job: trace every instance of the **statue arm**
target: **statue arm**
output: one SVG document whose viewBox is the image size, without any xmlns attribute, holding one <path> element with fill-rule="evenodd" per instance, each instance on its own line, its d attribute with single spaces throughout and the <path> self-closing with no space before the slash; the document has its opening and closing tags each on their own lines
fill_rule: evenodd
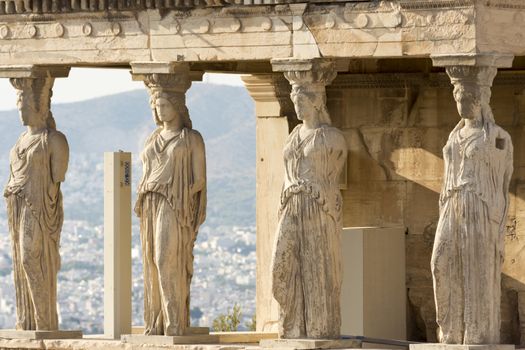
<svg viewBox="0 0 525 350">
<path fill-rule="evenodd" d="M 205 188 L 206 184 L 206 169 L 205 148 L 204 143 L 202 137 L 199 133 L 195 133 L 192 144 L 192 159 L 193 183 L 190 190 L 192 194 L 198 193 Z"/>
<path fill-rule="evenodd" d="M 51 158 L 51 169 L 53 182 L 57 183 L 65 181 L 65 176 L 67 171 L 69 158 L 69 147 L 66 138 L 62 133 L 58 132 L 54 132 L 49 139 L 49 143 Z"/>
<path fill-rule="evenodd" d="M 348 148 L 346 142 L 346 140 L 341 132 L 339 130 L 330 134 L 329 135 L 331 139 L 329 142 L 329 161 L 334 163 L 333 174 L 328 175 L 333 178 L 338 181 L 340 174 L 344 167 L 347 156 Z"/>
</svg>

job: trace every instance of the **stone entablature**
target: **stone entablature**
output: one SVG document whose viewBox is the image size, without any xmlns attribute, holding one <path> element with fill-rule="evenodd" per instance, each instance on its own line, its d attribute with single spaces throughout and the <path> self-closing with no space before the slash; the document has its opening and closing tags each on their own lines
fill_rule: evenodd
<svg viewBox="0 0 525 350">
<path fill-rule="evenodd" d="M 271 72 L 269 60 L 276 58 L 292 58 L 306 59 L 322 57 L 337 58 L 341 60 L 369 58 L 422 57 L 455 53 L 467 54 L 498 52 L 513 55 L 525 55 L 525 48 L 521 45 L 525 22 L 525 4 L 515 0 L 481 1 L 407 1 L 299 3 L 262 4 L 255 6 L 225 4 L 220 6 L 179 6 L 173 0 L 144 2 L 144 6 L 130 9 L 120 10 L 119 2 L 96 2 L 94 8 L 91 2 L 81 0 L 78 12 L 54 13 L 52 2 L 49 13 L 0 14 L 0 60 L 4 65 L 25 64 L 128 66 L 134 61 L 183 62 L 210 64 L 220 62 L 266 62 L 264 72 Z M 12 12 L 16 2 L 10 0 L 8 7 L 6 1 L 0 1 L 0 12 Z M 261 73 L 249 65 L 242 68 L 235 66 L 230 71 L 252 73 Z M 17 0 L 18 7 L 23 7 L 23 0 Z M 107 10 L 99 11 L 102 3 Z"/>
</svg>

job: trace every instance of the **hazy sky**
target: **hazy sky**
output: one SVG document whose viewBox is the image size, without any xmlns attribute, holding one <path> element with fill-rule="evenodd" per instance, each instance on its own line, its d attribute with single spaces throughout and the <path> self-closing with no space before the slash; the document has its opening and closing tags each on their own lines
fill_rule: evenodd
<svg viewBox="0 0 525 350">
<path fill-rule="evenodd" d="M 68 78 L 59 78 L 55 80 L 53 91 L 53 103 L 59 103 L 79 101 L 101 96 L 132 90 L 144 88 L 142 82 L 132 82 L 129 70 L 123 69 L 119 70 L 115 69 L 103 69 L 73 68 Z M 14 88 L 10 84 L 8 79 L 0 79 L 0 110 L 7 110 L 16 108 L 16 96 Z M 243 85 L 240 76 L 231 74 L 205 74 L 203 81 L 209 83 L 233 85 Z"/>
</svg>

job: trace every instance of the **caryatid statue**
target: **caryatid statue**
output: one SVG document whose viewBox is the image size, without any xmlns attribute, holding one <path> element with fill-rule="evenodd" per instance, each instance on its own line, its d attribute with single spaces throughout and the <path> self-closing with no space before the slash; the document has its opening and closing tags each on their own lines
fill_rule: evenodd
<svg viewBox="0 0 525 350">
<path fill-rule="evenodd" d="M 185 101 L 185 93 L 191 85 L 188 74 L 152 74 L 147 76 L 145 82 L 150 92 L 153 115 L 157 128 L 149 137 L 141 154 L 143 166 L 143 176 L 138 189 L 138 199 L 134 210 L 140 219 L 140 234 L 142 245 L 144 276 L 144 315 L 146 335 L 165 335 L 176 336 L 184 334 L 190 323 L 189 311 L 190 293 L 190 286 L 193 273 L 193 249 L 199 226 L 204 222 L 206 211 L 206 171 L 204 142 L 199 132 L 193 129 Z"/>
<path fill-rule="evenodd" d="M 451 344 L 498 344 L 500 339 L 500 306 L 501 288 L 500 283 L 501 267 L 504 251 L 504 239 L 506 218 L 508 206 L 508 193 L 513 167 L 513 146 L 509 134 L 496 124 L 489 104 L 492 82 L 497 72 L 495 67 L 483 67 L 454 66 L 446 68 L 454 87 L 453 93 L 461 119 L 450 135 L 443 151 L 445 166 L 444 182 L 439 202 L 440 215 L 436 233 L 431 262 L 440 342 Z"/>
<path fill-rule="evenodd" d="M 282 191 L 276 242 L 272 263 L 272 292 L 280 307 L 279 322 L 279 338 L 317 338 L 334 339 L 340 336 L 341 319 L 340 300 L 342 278 L 341 245 L 342 223 L 342 198 L 339 187 L 340 174 L 344 166 L 347 154 L 347 146 L 343 134 L 337 128 L 332 127 L 326 104 L 325 86 L 335 78 L 336 73 L 329 64 L 310 71 L 288 71 L 284 73 L 292 86 L 291 97 L 298 119 L 302 121 L 292 132 L 286 141 L 283 154 L 285 167 L 284 185 Z"/>
<path fill-rule="evenodd" d="M 28 128 L 19 138 L 10 153 L 10 177 L 4 192 L 6 198 L 9 227 L 12 243 L 12 253 L 16 294 L 16 330 L 58 330 L 57 301 L 57 276 L 60 266 L 59 244 L 63 220 L 63 210 L 60 183 L 64 181 L 69 159 L 69 149 L 65 136 L 56 129 L 50 106 L 54 78 L 14 78 L 10 81 L 17 91 L 17 103 L 22 123 Z"/>
</svg>

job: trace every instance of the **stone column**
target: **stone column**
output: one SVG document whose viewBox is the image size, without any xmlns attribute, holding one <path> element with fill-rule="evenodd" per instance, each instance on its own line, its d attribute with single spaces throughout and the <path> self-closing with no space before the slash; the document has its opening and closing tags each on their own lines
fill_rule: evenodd
<svg viewBox="0 0 525 350">
<path fill-rule="evenodd" d="M 281 73 L 274 74 L 260 74 L 242 77 L 248 91 L 255 102 L 256 112 L 256 212 L 257 239 L 256 243 L 257 255 L 256 309 L 257 331 L 277 331 L 278 313 L 278 305 L 272 295 L 271 284 L 270 266 L 277 222 L 279 200 L 284 171 L 284 164 L 282 158 L 282 149 L 290 131 L 296 123 L 295 113 L 290 98 L 290 85 Z"/>
<path fill-rule="evenodd" d="M 205 219 L 206 211 L 206 175 L 204 142 L 199 132 L 193 128 L 186 104 L 186 93 L 192 81 L 202 77 L 202 73 L 192 73 L 188 63 L 131 63 L 133 78 L 143 80 L 149 91 L 153 117 L 157 127 L 150 136 L 144 147 L 142 161 L 144 165 L 135 210 L 140 219 L 144 268 L 145 294 L 144 306 L 145 336 L 177 336 L 188 335 L 197 330 L 190 328 L 190 288 L 193 271 L 193 246 L 197 236 L 199 227 Z M 130 341 L 141 341 L 140 338 L 129 337 Z M 163 194 L 170 193 L 169 199 Z"/>
<path fill-rule="evenodd" d="M 10 334 L 0 333 L 0 337 L 13 338 L 21 337 L 38 339 L 44 336 L 48 338 L 81 337 L 81 331 L 58 331 L 57 292 L 57 277 L 60 265 L 60 237 L 63 221 L 62 195 L 60 189 L 60 183 L 65 181 L 69 157 L 69 149 L 66 138 L 57 128 L 50 109 L 54 78 L 68 76 L 70 67 L 22 66 L 0 67 L 0 77 L 9 78 L 18 95 L 17 105 L 22 123 L 28 130 L 22 134 L 13 148 L 17 156 L 10 158 L 10 176 L 5 191 L 9 220 L 9 229 L 13 242 L 13 266 L 16 291 L 17 320 L 16 325 L 17 332 Z M 20 213 L 25 213 L 20 219 Z"/>
<path fill-rule="evenodd" d="M 340 301 L 342 278 L 341 239 L 342 227 L 342 198 L 339 187 L 339 176 L 344 166 L 348 147 L 341 131 L 332 126 L 326 103 L 326 86 L 330 84 L 337 74 L 334 61 L 322 59 L 303 60 L 297 59 L 272 60 L 273 71 L 281 71 L 292 86 L 291 96 L 298 119 L 303 121 L 301 126 L 294 129 L 288 138 L 283 151 L 286 173 L 284 174 L 277 231 L 277 241 L 273 255 L 271 273 L 273 297 L 279 302 L 279 337 L 283 339 L 309 338 L 304 346 L 308 348 L 317 346 L 310 339 L 321 339 L 334 340 L 340 338 L 341 314 Z M 333 343 L 326 347 L 342 345 Z"/>
<path fill-rule="evenodd" d="M 499 344 L 500 335 L 501 264 L 503 260 L 506 217 L 509 205 L 509 185 L 512 174 L 513 150 L 511 138 L 508 133 L 496 124 L 490 105 L 491 85 L 499 67 L 511 67 L 513 57 L 502 55 L 443 55 L 431 57 L 435 66 L 444 66 L 454 88 L 453 94 L 459 114 L 457 126 L 453 129 L 443 150 L 445 169 L 442 190 L 439 203 L 440 211 L 431 262 L 440 342 L 448 344 Z"/>
</svg>

